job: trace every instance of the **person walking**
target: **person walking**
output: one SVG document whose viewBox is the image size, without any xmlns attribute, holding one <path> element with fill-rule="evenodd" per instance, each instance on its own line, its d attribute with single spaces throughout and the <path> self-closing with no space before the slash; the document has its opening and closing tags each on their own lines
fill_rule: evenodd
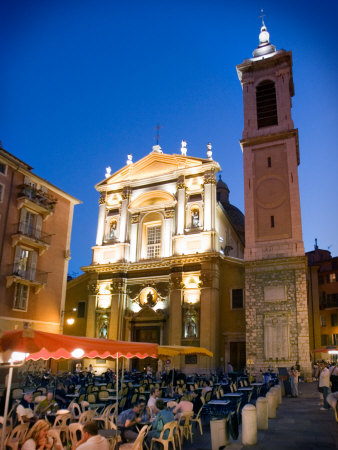
<svg viewBox="0 0 338 450">
<path fill-rule="evenodd" d="M 327 401 L 327 397 L 329 393 L 330 383 L 330 372 L 325 363 L 321 361 L 320 366 L 321 370 L 319 376 L 319 389 L 321 393 L 322 391 L 323 397 L 323 407 L 319 408 L 322 410 L 327 410 L 331 407 L 330 406 Z"/>
<path fill-rule="evenodd" d="M 293 365 L 290 370 L 290 375 L 289 373 L 290 378 L 291 388 L 292 397 L 298 397 L 299 393 L 298 394 L 298 389 L 299 373 L 297 369 Z"/>
</svg>

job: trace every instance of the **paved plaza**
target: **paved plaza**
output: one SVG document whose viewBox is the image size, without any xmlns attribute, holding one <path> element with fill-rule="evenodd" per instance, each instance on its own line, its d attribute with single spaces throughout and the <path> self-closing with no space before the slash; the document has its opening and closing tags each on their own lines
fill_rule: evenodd
<svg viewBox="0 0 338 450">
<path fill-rule="evenodd" d="M 283 398 L 282 404 L 277 408 L 277 419 L 269 419 L 269 429 L 266 431 L 258 431 L 258 445 L 248 446 L 241 445 L 241 426 L 238 441 L 230 441 L 230 445 L 225 448 L 228 450 L 244 450 L 248 449 L 257 450 L 307 450 L 338 449 L 338 424 L 335 420 L 334 413 L 332 409 L 328 411 L 321 411 L 319 405 L 319 396 L 316 383 L 300 383 L 300 396 L 297 398 Z M 209 424 L 204 424 L 204 434 L 200 437 L 199 433 L 196 428 L 194 431 L 194 440 L 193 444 L 185 442 L 184 449 L 205 450 L 211 450 L 211 441 Z"/>
</svg>

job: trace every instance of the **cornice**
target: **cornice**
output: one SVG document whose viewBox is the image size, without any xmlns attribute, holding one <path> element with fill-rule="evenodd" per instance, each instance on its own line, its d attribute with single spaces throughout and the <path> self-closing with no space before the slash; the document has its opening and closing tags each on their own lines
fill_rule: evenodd
<svg viewBox="0 0 338 450">
<path fill-rule="evenodd" d="M 194 167 L 177 169 L 172 172 L 168 172 L 161 175 L 150 177 L 143 179 L 133 180 L 127 179 L 124 181 L 117 182 L 116 184 L 105 184 L 100 186 L 98 185 L 95 186 L 96 190 L 100 192 L 107 191 L 120 192 L 124 187 L 129 187 L 133 189 L 150 187 L 149 186 L 158 184 L 175 183 L 178 177 L 183 176 L 181 175 L 190 177 L 195 176 L 203 176 L 205 172 L 207 172 L 213 169 L 217 172 L 221 169 L 219 163 L 215 161 L 210 161 Z"/>
<path fill-rule="evenodd" d="M 225 261 L 225 262 L 234 264 L 243 265 L 243 260 L 222 255 L 221 253 L 215 252 L 208 252 L 208 253 L 189 255 L 183 255 L 168 257 L 150 261 L 146 260 L 133 263 L 120 262 L 105 264 L 99 264 L 81 267 L 83 268 L 80 269 L 87 273 L 108 273 L 123 272 L 145 270 L 151 270 L 163 268 L 169 269 L 175 266 L 183 266 L 189 264 L 207 262 L 213 260 Z"/>
<path fill-rule="evenodd" d="M 266 259 L 251 261 L 244 261 L 245 270 L 255 272 L 256 270 L 261 271 L 272 271 L 276 270 L 276 266 L 280 266 L 278 270 L 281 268 L 286 270 L 289 268 L 295 269 L 300 268 L 300 269 L 304 268 L 307 269 L 307 258 L 304 254 L 304 256 L 289 257 L 281 258 L 276 258 Z"/>
<path fill-rule="evenodd" d="M 292 130 L 281 131 L 283 132 L 272 133 L 265 135 L 242 139 L 239 141 L 243 152 L 246 147 L 252 146 L 256 146 L 262 144 L 273 142 L 280 141 L 287 139 L 295 138 L 296 142 L 297 163 L 300 164 L 299 145 L 298 129 L 290 129 Z"/>
</svg>

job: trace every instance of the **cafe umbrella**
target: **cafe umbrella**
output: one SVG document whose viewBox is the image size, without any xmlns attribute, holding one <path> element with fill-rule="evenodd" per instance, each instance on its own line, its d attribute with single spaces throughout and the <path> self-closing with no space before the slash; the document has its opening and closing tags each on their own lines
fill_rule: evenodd
<svg viewBox="0 0 338 450">
<path fill-rule="evenodd" d="M 111 358 L 116 359 L 117 406 L 118 404 L 118 387 L 119 383 L 118 374 L 118 364 L 119 358 L 123 357 L 128 359 L 136 357 L 142 359 L 149 357 L 158 358 L 158 345 L 152 343 L 130 342 L 74 336 L 55 334 L 26 328 L 24 329 L 5 332 L 0 339 L 1 363 L 1 367 L 9 367 L 9 372 L 5 403 L 4 418 L 4 423 L 1 438 L 1 450 L 4 448 L 4 440 L 12 378 L 13 368 L 20 366 L 26 361 L 32 360 L 65 359 L 97 358 L 104 359 Z"/>
</svg>

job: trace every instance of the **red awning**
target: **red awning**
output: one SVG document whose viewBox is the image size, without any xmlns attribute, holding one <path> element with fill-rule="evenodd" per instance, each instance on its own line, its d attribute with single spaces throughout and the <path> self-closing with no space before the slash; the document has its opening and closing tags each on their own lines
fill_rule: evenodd
<svg viewBox="0 0 338 450">
<path fill-rule="evenodd" d="M 321 348 L 317 349 L 314 349 L 313 352 L 316 352 L 327 353 L 331 351 L 334 352 L 334 351 L 338 351 L 338 346 L 329 346 Z"/>
<path fill-rule="evenodd" d="M 15 352 L 30 353 L 26 360 L 51 359 L 58 359 L 62 358 L 67 359 L 74 358 L 72 352 L 76 349 L 82 349 L 85 353 L 80 357 L 97 358 L 103 359 L 120 357 L 131 358 L 136 357 L 142 359 L 149 357 L 157 358 L 158 354 L 158 345 L 150 343 L 130 342 L 74 336 L 62 335 L 44 332 L 36 330 L 29 329 L 5 332 L 0 340 L 0 346 L 3 353 Z"/>
</svg>

